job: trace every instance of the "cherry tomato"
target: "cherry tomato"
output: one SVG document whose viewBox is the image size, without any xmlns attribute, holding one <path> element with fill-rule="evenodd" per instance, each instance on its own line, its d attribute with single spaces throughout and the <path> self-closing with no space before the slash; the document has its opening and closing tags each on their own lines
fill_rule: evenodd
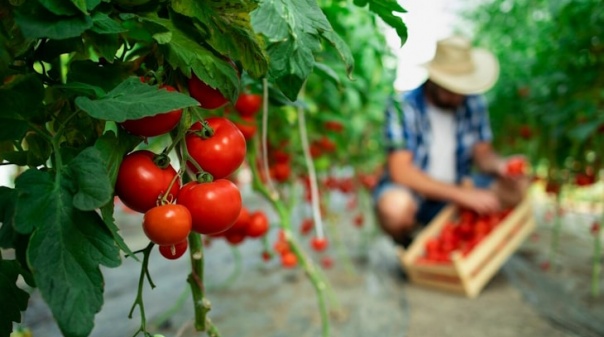
<svg viewBox="0 0 604 337">
<path fill-rule="evenodd" d="M 202 108 L 211 110 L 219 108 L 223 106 L 229 102 L 222 94 L 219 90 L 211 87 L 207 84 L 201 80 L 193 73 L 188 82 L 188 86 L 190 95 L 199 102 Z"/>
<path fill-rule="evenodd" d="M 332 258 L 328 256 L 324 256 L 323 258 L 322 256 L 321 262 L 320 260 L 321 266 L 325 269 L 330 269 L 332 268 L 334 263 Z"/>
<path fill-rule="evenodd" d="M 204 170 L 212 175 L 215 180 L 227 177 L 237 170 L 244 160 L 246 153 L 246 142 L 244 137 L 240 130 L 228 119 L 221 117 L 212 117 L 205 120 L 210 128 L 211 127 L 214 133 L 210 136 L 205 138 L 192 132 L 203 130 L 200 122 L 195 123 L 190 129 L 190 133 L 186 137 L 186 143 L 188 151 L 191 156 Z M 189 162 L 188 164 L 191 169 L 196 171 L 195 166 Z"/>
<path fill-rule="evenodd" d="M 311 248 L 318 252 L 324 251 L 327 247 L 328 246 L 328 242 L 326 238 L 313 237 L 311 240 Z"/>
<path fill-rule="evenodd" d="M 120 124 L 125 130 L 134 135 L 145 137 L 152 137 L 167 133 L 176 127 L 180 120 L 182 115 L 182 108 L 165 113 L 161 113 L 156 115 L 134 120 L 127 120 Z M 165 85 L 159 88 L 172 92 L 176 90 L 173 86 Z"/>
<path fill-rule="evenodd" d="M 248 209 L 244 206 L 242 206 L 241 210 L 238 217 L 231 228 L 229 228 L 228 232 L 236 232 L 245 233 L 250 223 L 251 219 L 251 215 Z"/>
<path fill-rule="evenodd" d="M 161 255 L 165 258 L 170 260 L 174 260 L 180 258 L 186 251 L 188 247 L 188 241 L 186 240 L 174 245 L 169 245 L 159 246 L 159 251 Z"/>
<path fill-rule="evenodd" d="M 156 206 L 145 213 L 143 221 L 143 230 L 147 237 L 154 243 L 160 245 L 175 245 L 186 240 L 192 228 L 192 217 L 188 209 L 182 205 L 174 204 L 166 204 L 164 205 Z"/>
<path fill-rule="evenodd" d="M 258 94 L 241 92 L 235 104 L 235 108 L 239 114 L 243 117 L 252 117 L 259 111 L 262 106 L 263 96 Z"/>
<path fill-rule="evenodd" d="M 271 177 L 275 180 L 280 183 L 286 182 L 288 180 L 291 173 L 291 167 L 289 163 L 290 162 L 278 162 L 274 164 L 273 164 L 270 169 L 271 173 Z"/>
<path fill-rule="evenodd" d="M 239 216 L 242 206 L 242 199 L 239 189 L 231 181 L 224 179 L 219 179 L 212 182 L 203 183 L 193 182 L 189 182 L 182 187 L 176 202 L 188 208 L 192 217 L 192 221 L 193 231 L 203 234 L 217 234 L 225 231 L 233 225 Z"/>
<path fill-rule="evenodd" d="M 515 157 L 509 159 L 506 164 L 506 173 L 510 175 L 522 175 L 525 173 L 526 167 L 526 163 L 524 159 L 519 157 Z"/>
<path fill-rule="evenodd" d="M 281 256 L 281 263 L 283 267 L 288 268 L 292 268 L 296 266 L 298 261 L 297 260 L 297 256 L 292 252 L 288 252 L 282 255 Z"/>
<path fill-rule="evenodd" d="M 310 218 L 305 218 L 302 222 L 300 226 L 300 232 L 302 235 L 306 235 L 310 233 L 313 229 L 314 227 L 314 221 Z"/>
<path fill-rule="evenodd" d="M 242 243 L 245 239 L 245 235 L 238 233 L 226 233 L 224 236 L 228 243 L 229 243 L 232 245 L 238 245 Z"/>
<path fill-rule="evenodd" d="M 281 255 L 283 255 L 291 251 L 288 242 L 279 240 L 275 242 L 273 246 L 274 251 Z"/>
<path fill-rule="evenodd" d="M 330 131 L 337 132 L 342 132 L 344 128 L 343 124 L 337 121 L 326 121 L 324 124 L 325 129 Z"/>
<path fill-rule="evenodd" d="M 258 238 L 266 234 L 269 229 L 269 222 L 268 218 L 265 213 L 260 211 L 257 211 L 250 214 L 250 221 L 248 227 L 246 228 L 246 232 L 247 236 L 254 238 Z"/>
<path fill-rule="evenodd" d="M 243 116 L 239 118 L 242 120 L 240 121 L 234 122 L 234 123 L 241 132 L 246 140 L 251 140 L 256 133 L 257 131 L 257 126 L 254 117 L 248 116 Z"/>
<path fill-rule="evenodd" d="M 141 213 L 144 213 L 157 205 L 159 200 L 168 189 L 172 180 L 176 177 L 177 173 L 173 167 L 169 165 L 162 169 L 154 161 L 157 157 L 153 152 L 145 150 L 141 150 L 132 152 L 124 157 L 119 169 L 115 188 L 116 194 L 125 205 L 131 209 Z M 178 196 L 180 185 L 180 181 L 178 177 L 170 190 L 169 195 L 173 200 Z"/>
</svg>

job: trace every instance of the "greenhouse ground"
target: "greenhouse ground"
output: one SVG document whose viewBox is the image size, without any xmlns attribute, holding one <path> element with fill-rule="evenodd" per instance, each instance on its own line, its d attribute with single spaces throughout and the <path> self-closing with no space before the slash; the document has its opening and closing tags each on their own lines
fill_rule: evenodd
<svg viewBox="0 0 604 337">
<path fill-rule="evenodd" d="M 602 336 L 604 329 L 596 318 L 603 312 L 602 298 L 576 301 L 585 297 L 585 288 L 586 271 L 570 270 L 562 260 L 554 277 L 548 277 L 540 267 L 550 231 L 543 219 L 548 205 L 536 205 L 536 215 L 541 224 L 536 232 L 492 279 L 477 298 L 471 299 L 418 286 L 409 282 L 402 274 L 394 245 L 374 229 L 367 207 L 360 207 L 369 221 L 360 229 L 352 225 L 351 212 L 344 212 L 345 199 L 337 196 L 330 206 L 332 216 L 325 221 L 333 244 L 327 254 L 335 261 L 332 268 L 324 270 L 332 290 L 329 300 L 331 337 L 379 336 L 384 337 L 466 336 L 513 337 L 523 336 L 540 337 Z M 321 335 L 321 322 L 314 290 L 301 269 L 284 270 L 275 257 L 267 263 L 261 260 L 262 245 L 260 241 L 250 239 L 234 250 L 222 240 L 214 240 L 206 250 L 206 275 L 207 295 L 212 303 L 211 318 L 223 336 L 270 337 L 316 337 Z M 188 258 L 172 261 L 164 260 L 155 250 L 151 256 L 150 272 L 156 285 L 155 289 L 146 288 L 144 297 L 149 330 L 167 336 L 204 336 L 192 327 L 193 310 L 186 278 L 189 271 Z M 104 270 L 106 285 L 104 306 L 97 316 L 92 336 L 132 336 L 141 324 L 137 309 L 132 319 L 127 318 L 136 294 L 140 264 L 132 259 L 124 259 L 123 266 Z M 33 336 L 61 336 L 39 294 L 35 293 L 24 318 L 24 325 L 33 331 Z M 117 219 L 127 243 L 133 250 L 143 248 L 147 242 L 140 228 L 140 215 L 119 211 Z M 251 209 L 267 209 L 268 205 L 243 189 L 247 207 Z M 582 261 L 589 270 L 588 250 L 582 249 Z M 293 213 L 298 217 L 305 216 L 309 211 L 302 208 Z M 556 288 L 558 284 L 570 291 L 568 295 Z M 563 283 L 546 281 L 558 280 L 560 276 L 569 280 Z M 575 318 L 567 312 L 580 312 Z M 578 219 L 565 219 L 576 224 Z M 321 256 L 312 254 L 318 262 Z M 573 254 L 564 254 L 567 259 Z"/>
</svg>

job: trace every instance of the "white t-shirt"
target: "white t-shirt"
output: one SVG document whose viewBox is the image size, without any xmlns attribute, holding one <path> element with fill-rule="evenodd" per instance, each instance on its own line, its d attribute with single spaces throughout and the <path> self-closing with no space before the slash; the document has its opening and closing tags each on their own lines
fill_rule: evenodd
<svg viewBox="0 0 604 337">
<path fill-rule="evenodd" d="M 434 179 L 444 182 L 451 183 L 455 183 L 456 171 L 455 151 L 456 149 L 456 130 L 455 115 L 453 111 L 440 108 L 428 103 L 426 107 L 431 129 L 431 133 L 429 143 L 429 152 L 427 174 Z"/>
</svg>

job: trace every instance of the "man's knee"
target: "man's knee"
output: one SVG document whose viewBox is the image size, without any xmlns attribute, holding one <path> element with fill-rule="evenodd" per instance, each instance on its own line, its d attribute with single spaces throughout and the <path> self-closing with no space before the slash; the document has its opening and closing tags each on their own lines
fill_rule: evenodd
<svg viewBox="0 0 604 337">
<path fill-rule="evenodd" d="M 415 215 L 417 211 L 417 205 L 410 192 L 402 189 L 391 189 L 384 192 L 377 202 L 377 211 L 380 224 L 386 232 L 392 235 L 398 234 L 404 232 L 410 231 L 413 227 L 415 223 Z"/>
</svg>

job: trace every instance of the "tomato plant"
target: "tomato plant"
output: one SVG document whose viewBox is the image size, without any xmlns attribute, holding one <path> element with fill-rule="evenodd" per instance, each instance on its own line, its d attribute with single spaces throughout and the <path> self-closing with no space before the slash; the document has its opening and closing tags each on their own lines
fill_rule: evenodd
<svg viewBox="0 0 604 337">
<path fill-rule="evenodd" d="M 220 2 L 127 0 L 93 1 L 61 1 L 35 0 L 0 2 L 0 104 L 3 108 L 0 126 L 0 164 L 17 168 L 20 173 L 12 186 L 0 186 L 0 248 L 15 250 L 16 259 L 0 254 L 0 296 L 3 303 L 12 303 L 0 316 L 0 337 L 10 335 L 14 323 L 21 322 L 21 312 L 27 309 L 29 294 L 16 282 L 20 278 L 39 291 L 65 337 L 89 336 L 104 299 L 103 267 L 119 267 L 123 254 L 141 260 L 138 289 L 132 309 L 139 308 L 141 323 L 135 334 L 151 335 L 146 324 L 142 297 L 153 243 L 133 252 L 122 236 L 114 214 L 114 198 L 116 194 L 125 205 L 139 212 L 155 214 L 162 203 L 175 201 L 191 213 L 193 232 L 182 242 L 157 236 L 150 220 L 144 225 L 157 243 L 171 242 L 159 248 L 165 258 L 175 257 L 189 249 L 192 264 L 189 279 L 203 280 L 203 242 L 199 232 L 221 231 L 231 226 L 240 213 L 241 197 L 237 189 L 222 179 L 237 170 L 246 153 L 246 140 L 236 127 L 213 125 L 212 114 L 240 97 L 244 81 L 264 79 L 276 109 L 293 107 L 304 84 L 321 80 L 345 83 L 353 74 L 355 61 L 347 37 L 349 25 L 341 25 L 336 15 L 339 10 L 365 12 L 363 29 L 369 33 L 363 41 L 373 41 L 379 35 L 374 16 L 379 15 L 405 39 L 407 30 L 401 19 L 393 14 L 405 11 L 394 1 L 358 4 L 369 8 L 324 5 L 311 0 L 301 7 L 288 0 L 281 4 L 243 0 L 232 7 Z M 218 337 L 219 333 L 208 317 L 209 303 L 202 283 L 190 282 L 196 330 Z M 229 145 L 205 154 L 200 143 L 219 145 L 218 139 L 233 141 Z M 381 62 L 367 59 L 361 60 L 374 73 L 367 82 L 376 87 L 375 66 Z M 213 175 L 214 181 L 181 185 L 196 178 L 194 173 Z M 152 74 L 166 91 L 140 81 Z M 179 159 L 179 172 L 164 160 L 168 156 Z M 322 311 L 322 334 L 328 336 L 327 315 Z M 212 132 L 196 134 L 199 125 L 208 125 Z M 300 265 L 311 271 L 309 259 L 298 258 Z M 291 132 L 292 124 L 283 124 L 278 132 Z M 210 192 L 222 196 L 221 203 L 207 197 Z M 157 158 L 153 146 L 165 146 Z M 202 219 L 218 221 L 209 225 Z M 293 10 L 281 11 L 281 5 Z M 229 136 L 220 136 L 228 128 Z"/>
</svg>

